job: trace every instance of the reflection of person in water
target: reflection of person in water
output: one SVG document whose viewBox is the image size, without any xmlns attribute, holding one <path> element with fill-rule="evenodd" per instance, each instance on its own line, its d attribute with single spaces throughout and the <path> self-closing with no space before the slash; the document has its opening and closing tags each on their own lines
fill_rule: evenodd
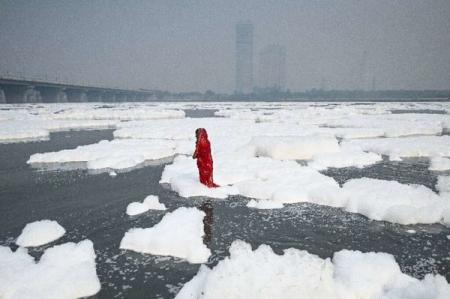
<svg viewBox="0 0 450 299">
<path fill-rule="evenodd" d="M 199 173 L 200 182 L 210 188 L 215 187 L 220 187 L 214 183 L 213 178 L 213 161 L 211 153 L 211 148 L 210 143 L 208 139 L 207 131 L 203 128 L 199 128 L 195 131 L 196 135 L 196 146 L 195 151 L 193 155 L 193 159 L 197 159 L 197 165 Z"/>
<path fill-rule="evenodd" d="M 209 245 L 211 244 L 212 236 L 213 213 L 213 208 L 212 204 L 210 200 L 206 200 L 208 201 L 203 202 L 199 209 L 206 213 L 206 215 L 203 220 L 204 228 L 204 232 L 203 241 L 205 245 Z"/>
</svg>

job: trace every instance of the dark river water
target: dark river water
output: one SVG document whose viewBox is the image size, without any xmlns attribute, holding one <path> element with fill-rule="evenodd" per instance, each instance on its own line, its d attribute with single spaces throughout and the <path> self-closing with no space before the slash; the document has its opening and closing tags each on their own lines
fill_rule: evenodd
<svg viewBox="0 0 450 299">
<path fill-rule="evenodd" d="M 348 213 L 336 208 L 305 203 L 288 205 L 280 210 L 254 210 L 246 207 L 247 199 L 237 196 L 224 200 L 212 200 L 205 198 L 183 199 L 158 182 L 165 165 L 148 166 L 112 177 L 107 174 L 89 174 L 86 170 L 44 171 L 30 168 L 25 162 L 32 153 L 59 150 L 113 138 L 111 130 L 97 131 L 65 132 L 52 134 L 49 141 L 0 145 L 0 245 L 5 245 L 15 249 L 14 240 L 20 233 L 25 224 L 36 220 L 47 219 L 57 220 L 67 231 L 66 235 L 53 243 L 29 250 L 38 259 L 46 248 L 69 241 L 77 242 L 87 238 L 93 241 L 97 256 L 97 271 L 103 288 L 94 298 L 124 297 L 129 298 L 173 298 L 181 286 L 195 275 L 199 267 L 176 258 L 156 256 L 120 250 L 119 244 L 125 232 L 132 227 L 151 227 L 160 221 L 165 212 L 151 211 L 131 218 L 124 212 L 131 201 L 142 201 L 148 194 L 157 194 L 170 211 L 182 206 L 196 206 L 208 212 L 207 242 L 213 253 L 208 263 L 211 267 L 228 255 L 228 248 L 232 241 L 239 239 L 247 241 L 255 247 L 261 244 L 269 244 L 277 252 L 290 247 L 307 250 L 322 257 L 331 257 L 334 252 L 343 249 L 367 251 L 380 251 L 393 254 L 404 272 L 420 279 L 427 273 L 440 273 L 450 280 L 450 229 L 441 225 L 399 225 L 386 222 L 372 221 L 361 215 Z M 401 162 L 385 161 L 363 169 L 330 169 L 324 173 L 333 177 L 340 183 L 362 176 L 385 179 L 394 179 L 404 183 L 418 183 L 434 189 L 436 178 L 435 174 L 428 172 L 428 159 L 412 159 Z M 413 229 L 417 233 L 408 233 Z"/>
</svg>

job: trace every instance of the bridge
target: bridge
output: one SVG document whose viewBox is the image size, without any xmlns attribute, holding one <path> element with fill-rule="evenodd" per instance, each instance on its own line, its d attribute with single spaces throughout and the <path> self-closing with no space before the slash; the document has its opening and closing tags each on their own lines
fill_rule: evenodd
<svg viewBox="0 0 450 299">
<path fill-rule="evenodd" d="M 137 101 L 146 101 L 155 98 L 155 91 L 147 90 L 140 89 L 136 90 L 130 89 L 112 88 L 64 83 L 58 82 L 47 82 L 40 80 L 34 80 L 20 79 L 8 77 L 0 77 L 0 103 L 48 103 L 55 102 L 59 103 L 70 102 L 114 102 Z"/>
</svg>

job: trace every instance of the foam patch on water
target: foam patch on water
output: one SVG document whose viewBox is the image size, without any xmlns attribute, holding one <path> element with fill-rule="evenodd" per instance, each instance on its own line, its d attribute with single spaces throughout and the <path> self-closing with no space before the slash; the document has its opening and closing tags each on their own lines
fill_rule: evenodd
<svg viewBox="0 0 450 299">
<path fill-rule="evenodd" d="M 51 115 L 53 119 L 76 120 L 128 120 L 126 121 L 135 120 L 159 119 L 174 118 L 184 118 L 185 114 L 183 110 L 160 109 L 139 104 L 131 105 L 128 102 L 123 104 L 118 104 L 103 106 L 89 106 L 82 105 L 75 107 L 70 107 L 56 114 Z"/>
<path fill-rule="evenodd" d="M 58 152 L 39 153 L 31 156 L 27 163 L 32 164 L 62 163 L 77 162 L 85 162 L 88 169 L 125 169 L 133 167 L 150 160 L 156 160 L 173 156 L 177 151 L 177 143 L 166 140 L 142 140 L 127 139 L 123 140 L 101 141 L 99 143 L 81 146 L 74 149 L 58 151 Z"/>
<path fill-rule="evenodd" d="M 54 132 L 74 130 L 99 129 L 103 129 L 114 128 L 116 123 L 109 121 L 73 121 L 51 120 L 42 120 L 34 118 L 28 119 L 0 121 L 0 143 L 8 143 L 32 141 L 42 140 L 46 140 L 49 138 L 50 132 Z"/>
<path fill-rule="evenodd" d="M 0 298 L 44 298 L 48 299 L 73 298 L 77 298 L 91 296 L 97 293 L 100 289 L 100 282 L 97 276 L 96 270 L 95 255 L 93 244 L 90 240 L 85 240 L 78 243 L 67 243 L 55 246 L 46 250 L 38 262 L 35 262 L 34 258 L 28 254 L 25 248 L 19 248 L 13 253 L 9 247 L 0 246 Z"/>
<path fill-rule="evenodd" d="M 346 211 L 363 214 L 371 219 L 378 220 L 383 220 L 403 224 L 426 223 L 436 223 L 442 220 L 444 211 L 450 207 L 449 203 L 431 190 L 421 185 L 411 185 L 401 184 L 395 181 L 389 181 L 365 178 L 350 180 L 343 185 L 343 190 L 345 193 L 346 201 L 344 207 Z"/>
<path fill-rule="evenodd" d="M 346 141 L 342 144 L 346 145 L 357 146 L 365 151 L 374 152 L 383 155 L 389 156 L 391 160 L 398 160 L 402 157 L 433 157 L 450 156 L 450 136 L 422 136 L 418 137 L 389 138 L 369 139 L 362 139 Z"/>
<path fill-rule="evenodd" d="M 422 281 L 402 273 L 399 266 L 392 255 L 384 253 L 364 252 L 344 250 L 335 253 L 332 259 L 323 259 L 306 251 L 294 249 L 286 249 L 282 255 L 276 255 L 268 245 L 262 245 L 253 252 L 250 245 L 242 241 L 234 241 L 230 248 L 230 256 L 221 261 L 212 269 L 202 266 L 196 276 L 182 287 L 177 295 L 176 299 L 196 298 L 298 298 L 300 293 L 302 298 L 443 298 L 450 296 L 450 286 L 443 276 L 429 274 Z"/>
<path fill-rule="evenodd" d="M 441 196 L 446 202 L 450 202 L 450 176 L 439 176 L 436 188 L 439 192 Z M 443 212 L 443 223 L 448 226 L 450 227 L 450 203 L 449 206 Z"/>
<path fill-rule="evenodd" d="M 255 150 L 255 156 L 260 156 L 269 157 L 282 160 L 288 159 L 297 160 L 305 160 L 310 159 L 315 155 L 334 153 L 339 152 L 339 146 L 337 140 L 333 137 L 315 135 L 313 136 L 289 137 L 274 137 L 272 136 L 254 137 L 250 143 L 250 146 L 253 146 Z"/>
<path fill-rule="evenodd" d="M 205 263 L 212 252 L 203 244 L 202 238 L 204 234 L 203 221 L 205 213 L 195 208 L 187 208 L 183 207 L 177 209 L 171 213 L 166 214 L 160 222 L 151 228 L 133 228 L 126 232 L 120 244 L 120 249 L 126 249 L 138 252 L 159 255 L 179 257 L 185 259 L 191 263 Z"/>
<path fill-rule="evenodd" d="M 45 140 L 49 138 L 50 132 L 43 128 L 37 127 L 33 125 L 29 122 L 15 121 L 1 121 L 0 124 L 1 128 L 0 133 L 0 142 L 5 143 L 9 143 L 22 141 L 33 140 Z"/>
<path fill-rule="evenodd" d="M 441 171 L 450 170 L 450 158 L 438 157 L 432 157 L 430 160 L 430 165 L 429 170 L 436 171 Z"/>
<path fill-rule="evenodd" d="M 187 118 L 183 119 L 166 119 L 146 121 L 137 121 L 120 123 L 117 130 L 113 133 L 115 138 L 153 139 L 188 140 L 195 140 L 195 129 L 202 127 L 207 129 L 210 138 L 215 139 L 216 137 L 231 136 L 239 131 L 244 126 L 251 126 L 252 122 L 215 118 Z"/>
<path fill-rule="evenodd" d="M 450 176 L 439 176 L 438 178 L 438 182 L 436 187 L 439 192 L 450 192 Z"/>
<path fill-rule="evenodd" d="M 104 105 L 96 104 L 65 105 L 44 105 L 40 108 L 21 109 L 11 112 L 15 121 L 22 119 L 39 119 L 60 127 L 62 122 L 113 121 L 117 129 L 114 133 L 115 138 L 137 140 L 152 140 L 161 147 L 172 147 L 166 155 L 152 155 L 157 159 L 170 156 L 170 154 L 192 154 L 195 140 L 194 134 L 195 128 L 204 127 L 208 131 L 212 146 L 213 155 L 223 152 L 241 151 L 245 149 L 255 156 L 264 156 L 282 160 L 290 159 L 315 160 L 311 165 L 318 169 L 330 167 L 363 167 L 377 162 L 382 154 L 390 155 L 392 160 L 407 156 L 427 156 L 440 157 L 448 153 L 449 142 L 445 140 L 446 136 L 440 137 L 432 136 L 427 139 L 423 137 L 397 138 L 384 138 L 361 140 L 361 138 L 440 134 L 450 122 L 449 115 L 426 114 L 390 114 L 391 109 L 409 109 L 428 106 L 443 109 L 445 105 L 426 104 L 406 105 L 399 103 L 381 103 L 366 105 L 354 105 L 350 103 L 243 103 L 181 103 L 133 104 L 129 103 Z M 132 150 L 127 154 L 115 149 L 125 143 L 115 141 L 109 146 L 101 149 L 111 154 L 112 158 L 90 159 L 87 163 L 87 167 L 92 169 L 109 168 L 123 169 L 135 166 L 143 161 L 141 153 Z M 185 118 L 182 109 L 199 109 L 205 106 L 212 108 L 227 108 L 219 113 L 230 118 Z M 40 163 L 80 162 L 78 156 L 89 155 L 91 147 L 80 148 L 75 154 L 47 160 L 43 159 Z M 358 137 L 352 147 L 360 149 L 348 151 L 346 146 L 339 146 L 336 138 L 343 138 L 347 141 Z M 37 138 L 49 138 L 47 133 L 44 129 Z M 27 125 L 23 128 L 41 128 Z M 133 146 L 136 140 L 128 145 Z M 64 151 L 61 155 L 69 154 Z"/>
<path fill-rule="evenodd" d="M 223 187 L 217 188 L 208 188 L 199 183 L 197 167 L 194 160 L 189 157 L 178 156 L 171 165 L 166 165 L 159 183 L 170 183 L 173 190 L 183 197 L 202 196 L 224 198 L 229 195 L 240 194 L 251 198 L 271 200 L 281 203 L 288 203 L 305 201 L 316 202 L 325 202 L 333 206 L 333 200 L 323 195 L 339 191 L 339 186 L 335 180 L 322 174 L 309 167 L 304 167 L 293 161 L 281 161 L 263 157 L 258 158 L 243 154 L 227 154 L 216 155 L 214 177 L 216 182 Z"/>
<path fill-rule="evenodd" d="M 340 138 L 394 137 L 416 135 L 438 135 L 450 127 L 450 119 L 448 115 L 414 113 L 402 114 L 391 114 L 391 110 L 397 109 L 404 110 L 422 109 L 449 110 L 448 104 L 426 103 L 375 103 L 354 105 L 353 103 L 277 103 L 251 102 L 215 103 L 191 103 L 78 103 L 26 105 L 2 105 L 5 109 L 0 112 L 0 121 L 16 121 L 18 126 L 25 120 L 29 121 L 49 121 L 48 124 L 63 121 L 70 121 L 81 126 L 88 121 L 111 121 L 112 126 L 116 124 L 125 130 L 117 132 L 117 137 L 134 138 L 154 138 L 149 136 L 154 134 L 147 132 L 159 127 L 149 124 L 133 125 L 120 123 L 120 121 L 158 120 L 184 118 L 185 114 L 181 109 L 221 109 L 214 114 L 224 116 L 232 120 L 242 121 L 276 127 L 287 125 L 283 128 L 284 134 L 276 129 L 275 136 L 299 136 L 299 132 L 303 135 L 329 132 Z M 172 130 L 167 130 L 163 125 L 161 132 L 165 133 L 176 132 Z M 186 126 L 186 131 L 193 131 L 194 127 Z M 33 126 L 23 126 L 30 128 L 39 127 L 33 122 Z M 250 134 L 255 137 L 261 134 Z M 178 133 L 184 130 L 180 129 Z"/>
<path fill-rule="evenodd" d="M 306 202 L 342 208 L 349 212 L 362 214 L 371 219 L 380 220 L 403 224 L 447 222 L 445 216 L 450 206 L 450 201 L 421 185 L 407 185 L 392 181 L 364 178 L 351 180 L 344 184 L 341 188 L 335 180 L 322 174 L 310 167 L 302 166 L 293 161 L 281 161 L 268 158 L 259 158 L 244 156 L 230 156 L 225 154 L 216 156 L 215 181 L 223 188 L 207 188 L 198 182 L 198 176 L 194 159 L 183 156 L 177 157 L 172 164 L 165 167 L 160 182 L 170 184 L 172 189 L 182 197 L 203 196 L 225 198 L 229 195 L 239 194 L 259 201 L 251 202 L 250 207 L 268 208 L 271 204 L 275 208 L 279 208 L 286 203 Z"/>
<path fill-rule="evenodd" d="M 249 201 L 246 206 L 250 208 L 261 209 L 276 209 L 283 208 L 284 206 L 282 203 L 276 202 L 269 200 L 263 200 L 265 199 L 259 200 L 253 200 L 253 199 Z"/>
<path fill-rule="evenodd" d="M 154 195 L 150 195 L 145 198 L 143 202 L 133 202 L 128 205 L 126 211 L 127 214 L 131 216 L 137 215 L 148 211 L 149 210 L 166 210 L 166 209 L 165 205 L 159 202 L 159 197 Z"/>
<path fill-rule="evenodd" d="M 366 166 L 374 164 L 382 160 L 381 155 L 369 152 L 365 152 L 360 148 L 356 146 L 350 146 L 341 146 L 339 151 L 331 153 L 318 153 L 313 155 L 312 161 L 307 164 L 316 169 L 325 169 L 331 167 L 337 168 L 350 167 L 355 167 L 362 168 Z"/>
<path fill-rule="evenodd" d="M 78 103 L 74 104 L 70 103 L 64 104 L 14 105 L 2 105 L 5 109 L 0 112 L 0 143 L 9 143 L 48 140 L 50 132 L 56 132 L 72 130 L 106 129 L 113 128 L 121 121 L 154 119 L 173 118 L 185 118 L 184 111 L 173 109 L 164 109 L 146 104 L 129 103 L 119 104 L 108 104 Z"/>
<path fill-rule="evenodd" d="M 443 121 L 448 119 L 448 116 L 444 115 L 416 114 L 410 113 L 408 114 L 382 114 L 364 115 L 358 114 L 348 117 L 342 117 L 335 119 L 326 121 L 327 126 L 369 129 L 377 129 L 384 132 L 383 137 L 397 137 L 417 135 L 436 135 L 441 134 L 444 128 Z"/>
<path fill-rule="evenodd" d="M 58 239 L 63 236 L 66 232 L 64 228 L 55 221 L 47 220 L 34 221 L 36 222 L 29 223 L 23 228 L 22 232 L 16 240 L 16 244 L 23 247 L 34 247 L 43 245 Z"/>
</svg>

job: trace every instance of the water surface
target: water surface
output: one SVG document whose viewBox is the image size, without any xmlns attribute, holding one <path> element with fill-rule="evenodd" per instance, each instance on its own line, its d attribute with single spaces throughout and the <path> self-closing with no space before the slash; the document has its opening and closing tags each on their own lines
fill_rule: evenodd
<svg viewBox="0 0 450 299">
<path fill-rule="evenodd" d="M 248 199 L 238 196 L 233 196 L 226 200 L 213 200 L 201 197 L 188 199 L 182 198 L 168 188 L 158 183 L 165 164 L 142 167 L 113 177 L 106 173 L 92 174 L 82 169 L 44 171 L 30 168 L 26 163 L 30 155 L 37 152 L 54 151 L 97 142 L 104 139 L 112 139 L 112 130 L 53 133 L 48 141 L 0 145 L 0 240 L 0 245 L 6 245 L 15 249 L 14 240 L 20 233 L 25 224 L 36 220 L 47 219 L 57 220 L 67 231 L 66 235 L 55 242 L 30 250 L 38 259 L 46 248 L 69 241 L 77 242 L 86 238 L 93 241 L 97 257 L 97 271 L 103 288 L 94 298 L 126 297 L 131 298 L 172 298 L 183 284 L 195 275 L 199 267 L 176 258 L 156 256 L 120 250 L 119 244 L 125 232 L 132 227 L 151 227 L 160 221 L 165 211 L 151 211 L 131 218 L 125 214 L 126 206 L 133 201 L 141 201 L 149 194 L 157 194 L 170 211 L 182 206 L 195 206 L 207 212 L 206 230 L 207 234 L 205 241 L 213 253 L 207 264 L 211 267 L 228 255 L 228 248 L 233 240 L 240 239 L 250 243 L 255 248 L 261 244 L 269 244 L 278 253 L 289 247 L 307 250 L 322 257 L 331 257 L 334 252 L 344 249 L 387 252 L 393 254 L 404 272 L 420 279 L 427 273 L 440 273 L 450 280 L 450 241 L 447 237 L 450 233 L 450 229 L 439 224 L 429 225 L 402 225 L 370 220 L 361 215 L 348 213 L 336 208 L 306 203 L 292 204 L 278 210 L 256 210 L 245 207 Z M 367 177 L 394 180 L 404 183 L 421 184 L 433 189 L 436 182 L 436 174 L 428 171 L 428 159 L 410 159 L 399 162 L 384 160 L 378 164 L 361 169 L 356 168 L 330 169 L 323 172 L 334 178 L 341 184 L 352 178 Z M 413 235 L 408 230 L 416 231 Z"/>
</svg>

